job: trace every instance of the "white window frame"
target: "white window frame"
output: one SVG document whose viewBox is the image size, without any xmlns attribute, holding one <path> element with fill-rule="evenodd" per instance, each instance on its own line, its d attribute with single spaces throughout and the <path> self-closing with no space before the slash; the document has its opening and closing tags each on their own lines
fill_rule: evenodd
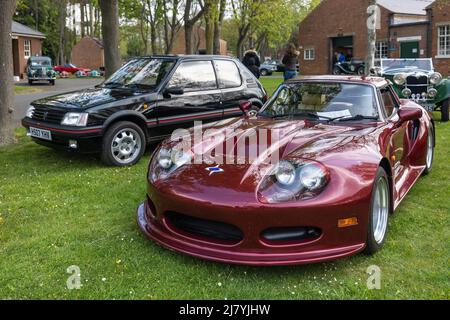
<svg viewBox="0 0 450 320">
<path fill-rule="evenodd" d="M 315 60 L 315 48 L 313 47 L 308 47 L 304 49 L 304 60 L 307 61 L 311 61 Z"/>
<path fill-rule="evenodd" d="M 377 41 L 376 44 L 375 60 L 379 61 L 380 60 L 384 58 L 388 58 L 389 54 L 389 45 L 387 41 Z M 383 55 L 383 48 L 384 46 L 385 50 L 386 55 Z"/>
<path fill-rule="evenodd" d="M 450 23 L 448 24 L 438 25 L 437 28 L 437 37 L 438 35 L 437 44 L 437 58 L 450 58 Z M 444 45 L 444 47 L 441 47 L 441 39 L 445 38 L 443 39 L 448 38 L 448 44 Z"/>
<path fill-rule="evenodd" d="M 31 57 L 31 40 L 27 39 L 25 39 L 24 42 L 24 55 L 25 59 L 27 59 Z"/>
</svg>

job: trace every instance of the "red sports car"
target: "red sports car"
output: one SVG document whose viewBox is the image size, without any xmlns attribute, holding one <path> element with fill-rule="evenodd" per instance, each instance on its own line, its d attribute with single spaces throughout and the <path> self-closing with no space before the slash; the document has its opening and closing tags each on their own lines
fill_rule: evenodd
<svg viewBox="0 0 450 320">
<path fill-rule="evenodd" d="M 346 257 L 362 251 L 372 254 L 378 251 L 385 241 L 389 218 L 421 175 L 429 173 L 432 168 L 435 143 L 434 122 L 421 106 L 409 100 L 400 100 L 389 82 L 383 79 L 339 76 L 298 77 L 280 86 L 274 95 L 256 115 L 225 120 L 203 128 L 195 127 L 187 132 L 177 131 L 154 152 L 149 166 L 147 200 L 138 208 L 138 222 L 144 234 L 164 247 L 197 257 L 226 263 L 256 265 L 284 265 L 310 263 Z"/>
<path fill-rule="evenodd" d="M 72 64 L 65 64 L 63 65 L 55 66 L 54 69 L 54 71 L 59 72 L 67 72 L 73 74 L 79 71 L 81 71 L 87 73 L 91 71 L 90 69 L 84 68 L 79 68 Z"/>
</svg>

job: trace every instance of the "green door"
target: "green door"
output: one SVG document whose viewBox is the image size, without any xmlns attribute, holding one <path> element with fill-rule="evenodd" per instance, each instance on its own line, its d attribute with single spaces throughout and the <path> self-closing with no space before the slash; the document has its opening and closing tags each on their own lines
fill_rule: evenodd
<svg viewBox="0 0 450 320">
<path fill-rule="evenodd" d="M 400 54 L 401 58 L 418 58 L 420 57 L 420 53 L 419 42 L 402 42 L 401 45 L 401 50 Z"/>
</svg>

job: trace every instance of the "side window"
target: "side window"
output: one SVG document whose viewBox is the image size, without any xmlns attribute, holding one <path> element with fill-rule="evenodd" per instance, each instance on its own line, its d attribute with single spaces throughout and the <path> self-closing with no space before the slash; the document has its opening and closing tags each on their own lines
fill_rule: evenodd
<svg viewBox="0 0 450 320">
<path fill-rule="evenodd" d="M 236 65 L 233 61 L 220 60 L 216 60 L 215 65 L 218 72 L 219 82 L 220 88 L 233 88 L 242 86 L 242 81 L 239 70 Z"/>
<path fill-rule="evenodd" d="M 187 92 L 206 90 L 217 89 L 217 85 L 216 78 L 213 66 L 211 61 L 193 61 L 191 62 L 185 62 L 181 63 L 173 75 L 168 85 L 169 88 L 178 87 L 182 87 Z"/>
<path fill-rule="evenodd" d="M 395 109 L 397 106 L 396 101 L 392 94 L 392 93 L 389 88 L 390 87 L 386 87 L 380 90 L 381 94 L 381 95 L 383 102 L 383 103 L 387 117 L 389 117 L 393 114 Z"/>
</svg>

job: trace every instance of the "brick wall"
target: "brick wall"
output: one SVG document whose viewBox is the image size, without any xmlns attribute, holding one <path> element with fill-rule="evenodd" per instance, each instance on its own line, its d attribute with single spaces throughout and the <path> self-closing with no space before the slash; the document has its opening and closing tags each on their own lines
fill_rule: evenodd
<svg viewBox="0 0 450 320">
<path fill-rule="evenodd" d="M 22 79 L 26 73 L 26 69 L 28 60 L 29 59 L 25 57 L 24 46 L 25 40 L 29 40 L 31 43 L 31 56 L 37 56 L 35 55 L 41 56 L 42 54 L 42 39 L 33 38 L 25 37 L 18 37 L 17 42 L 18 47 L 16 52 L 13 48 L 13 52 L 18 54 L 18 66 L 20 74 L 19 75 Z"/>
<path fill-rule="evenodd" d="M 319 5 L 299 26 L 299 43 L 301 47 L 300 64 L 300 72 L 307 75 L 314 74 L 329 74 L 332 61 L 332 38 L 340 36 L 353 36 L 353 58 L 364 60 L 367 52 L 367 9 L 370 0 L 323 0 Z M 390 27 L 392 13 L 380 5 L 381 17 L 381 27 L 377 32 L 377 41 L 383 41 L 389 43 L 389 57 L 396 58 L 400 57 L 400 50 L 401 44 L 398 38 L 413 37 L 420 37 L 419 45 L 421 58 L 436 56 L 437 52 L 437 31 L 434 27 L 433 42 L 433 50 L 432 54 L 428 52 L 428 24 L 422 23 Z M 450 21 L 450 0 L 436 0 L 445 4 L 438 10 L 434 10 L 435 21 Z M 449 59 L 435 59 L 435 64 L 443 73 L 450 74 L 450 66 Z M 315 60 L 304 60 L 304 50 L 311 47 L 315 49 Z"/>
<path fill-rule="evenodd" d="M 78 67 L 84 68 L 88 68 L 92 70 L 99 70 L 99 68 L 104 66 L 104 51 L 102 47 L 93 39 L 89 37 L 84 37 L 73 47 L 71 55 L 71 62 Z"/>
<path fill-rule="evenodd" d="M 431 55 L 433 58 L 436 71 L 440 72 L 445 76 L 450 76 L 450 57 L 444 58 L 438 56 L 438 27 L 443 24 L 450 25 L 450 1 L 446 0 L 437 0 L 431 7 L 431 36 L 432 38 L 431 43 L 432 53 Z"/>
</svg>

